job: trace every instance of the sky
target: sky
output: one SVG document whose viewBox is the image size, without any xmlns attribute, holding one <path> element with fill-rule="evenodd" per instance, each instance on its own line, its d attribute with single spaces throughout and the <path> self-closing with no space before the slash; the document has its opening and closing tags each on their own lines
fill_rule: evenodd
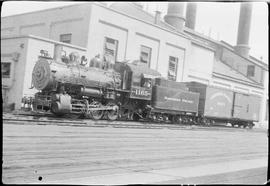
<svg viewBox="0 0 270 186">
<path fill-rule="evenodd" d="M 218 40 L 222 40 L 232 45 L 236 45 L 237 35 L 238 23 L 240 8 L 240 3 L 232 3 L 210 2 L 199 2 L 197 6 L 197 12 L 195 30 L 206 35 Z M 266 2 L 253 2 L 253 7 L 251 23 L 250 37 L 249 41 L 250 51 L 250 55 L 263 60 L 264 62 L 268 64 L 268 33 L 269 29 L 268 24 L 268 8 Z M 72 1 L 68 2 L 62 1 L 49 2 L 27 1 L 9 1 L 3 3 L 1 9 L 1 17 L 35 11 L 57 7 L 80 3 L 86 3 L 84 2 L 78 2 Z M 167 10 L 167 2 L 145 2 L 139 2 L 143 5 L 143 9 L 154 15 L 156 10 L 162 11 L 162 17 L 166 14 Z M 112 2 L 107 3 L 111 4 Z"/>
</svg>

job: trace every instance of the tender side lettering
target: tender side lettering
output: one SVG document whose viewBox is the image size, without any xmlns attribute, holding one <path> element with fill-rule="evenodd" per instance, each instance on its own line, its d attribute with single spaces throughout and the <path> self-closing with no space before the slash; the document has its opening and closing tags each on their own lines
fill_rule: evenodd
<svg viewBox="0 0 270 186">
<path fill-rule="evenodd" d="M 169 101 L 173 101 L 182 102 L 193 104 L 195 102 L 192 100 L 190 100 L 178 98 L 173 98 L 165 96 L 164 99 Z"/>
</svg>

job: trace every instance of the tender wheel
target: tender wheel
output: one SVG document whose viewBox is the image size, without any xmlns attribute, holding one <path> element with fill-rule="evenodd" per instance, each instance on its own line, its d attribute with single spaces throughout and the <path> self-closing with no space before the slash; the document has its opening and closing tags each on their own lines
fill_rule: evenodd
<svg viewBox="0 0 270 186">
<path fill-rule="evenodd" d="M 203 119 L 203 124 L 206 126 L 210 126 L 210 121 L 208 119 L 204 118 Z"/>
<path fill-rule="evenodd" d="M 248 124 L 249 129 L 252 129 L 254 125 L 251 123 Z"/>
<path fill-rule="evenodd" d="M 140 118 L 138 114 L 134 113 L 133 116 L 133 120 L 135 121 L 139 121 Z"/>
<path fill-rule="evenodd" d="M 103 117 L 104 113 L 104 111 L 102 110 L 98 110 L 94 111 L 91 111 L 91 115 L 93 119 L 98 120 L 99 120 Z M 95 102 L 90 105 L 92 106 L 96 106 L 97 109 L 99 107 L 102 106 L 102 104 L 98 102 Z"/>
<path fill-rule="evenodd" d="M 108 103 L 110 104 L 107 104 L 107 106 L 111 106 L 115 109 L 107 111 L 106 114 L 108 118 L 108 119 L 113 121 L 117 119 L 118 117 L 119 112 L 119 108 L 116 104 L 112 103 Z"/>
<path fill-rule="evenodd" d="M 173 124 L 178 124 L 179 120 L 179 117 L 175 115 L 174 117 L 173 115 L 171 120 Z"/>
</svg>

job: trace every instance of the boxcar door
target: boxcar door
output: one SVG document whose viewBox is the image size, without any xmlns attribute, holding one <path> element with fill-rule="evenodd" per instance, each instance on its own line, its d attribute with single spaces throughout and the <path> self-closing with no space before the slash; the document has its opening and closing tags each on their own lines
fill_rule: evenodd
<svg viewBox="0 0 270 186">
<path fill-rule="evenodd" d="M 249 103 L 248 110 L 248 115 L 250 120 L 257 121 L 259 120 L 260 108 L 261 101 L 261 97 L 253 95 L 250 95 L 248 99 Z"/>
<path fill-rule="evenodd" d="M 245 94 L 235 92 L 234 94 L 234 98 L 233 113 L 233 118 L 241 119 L 246 120 L 250 119 L 249 112 L 249 96 Z"/>
</svg>

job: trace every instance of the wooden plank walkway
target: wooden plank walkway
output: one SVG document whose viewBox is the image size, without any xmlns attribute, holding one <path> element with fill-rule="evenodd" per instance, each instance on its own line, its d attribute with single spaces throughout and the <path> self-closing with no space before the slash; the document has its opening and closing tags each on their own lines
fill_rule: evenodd
<svg viewBox="0 0 270 186">
<path fill-rule="evenodd" d="M 254 132 L 251 130 L 240 131 L 236 130 L 227 131 L 201 130 L 171 130 L 166 128 L 160 129 L 137 129 L 133 128 L 93 127 L 84 127 L 48 125 L 25 125 L 11 124 L 3 123 L 3 148 L 2 181 L 5 183 L 41 183 L 60 182 L 69 179 L 81 179 L 91 177 L 97 177 L 119 175 L 125 176 L 129 174 L 141 173 L 149 171 L 176 168 L 182 168 L 208 164 L 212 163 L 227 162 L 241 160 L 251 160 L 261 158 L 266 158 L 268 154 L 267 147 L 267 134 L 262 132 Z"/>
</svg>

